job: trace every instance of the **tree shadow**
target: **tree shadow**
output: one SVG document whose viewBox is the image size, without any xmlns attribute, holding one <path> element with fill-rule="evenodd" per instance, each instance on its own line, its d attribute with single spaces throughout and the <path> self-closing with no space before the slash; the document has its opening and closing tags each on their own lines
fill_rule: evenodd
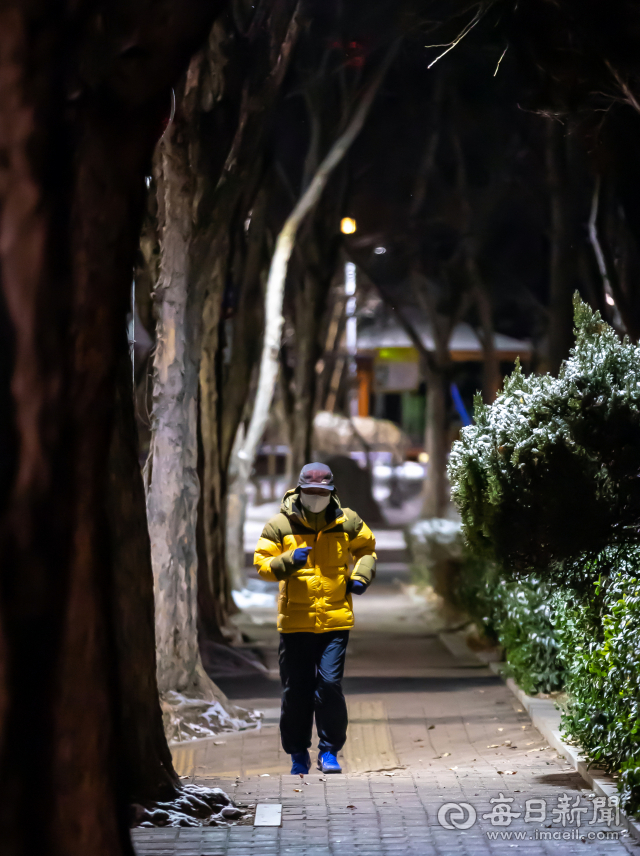
<svg viewBox="0 0 640 856">
<path fill-rule="evenodd" d="M 534 781 L 539 784 L 545 784 L 560 788 L 570 788 L 574 790 L 591 790 L 580 774 L 576 772 L 559 772 L 536 776 Z"/>
</svg>

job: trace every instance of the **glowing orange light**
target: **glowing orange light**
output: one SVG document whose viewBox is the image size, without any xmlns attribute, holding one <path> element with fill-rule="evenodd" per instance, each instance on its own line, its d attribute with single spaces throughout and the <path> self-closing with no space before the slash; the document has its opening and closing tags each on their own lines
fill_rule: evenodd
<svg viewBox="0 0 640 856">
<path fill-rule="evenodd" d="M 346 217 L 341 220 L 340 226 L 342 234 L 352 234 L 356 232 L 356 221 L 352 218 Z"/>
</svg>

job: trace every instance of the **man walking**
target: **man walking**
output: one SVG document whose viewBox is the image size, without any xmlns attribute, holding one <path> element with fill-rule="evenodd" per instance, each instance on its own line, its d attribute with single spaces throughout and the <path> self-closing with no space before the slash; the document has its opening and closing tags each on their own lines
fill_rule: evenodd
<svg viewBox="0 0 640 856">
<path fill-rule="evenodd" d="M 334 489 L 333 474 L 327 465 L 311 462 L 303 467 L 297 487 L 285 493 L 280 512 L 267 523 L 257 544 L 254 563 L 262 578 L 279 581 L 278 628 L 280 633 L 279 662 L 283 690 L 280 726 L 283 749 L 292 756 L 292 774 L 308 774 L 311 764 L 310 751 L 314 712 L 319 739 L 318 769 L 325 773 L 342 773 L 337 757 L 346 740 L 347 710 L 341 685 L 350 627 L 354 625 L 352 594 L 363 594 L 374 578 L 376 565 L 375 539 L 371 531 L 354 511 L 342 507 Z M 356 564 L 350 572 L 351 559 Z"/>
</svg>

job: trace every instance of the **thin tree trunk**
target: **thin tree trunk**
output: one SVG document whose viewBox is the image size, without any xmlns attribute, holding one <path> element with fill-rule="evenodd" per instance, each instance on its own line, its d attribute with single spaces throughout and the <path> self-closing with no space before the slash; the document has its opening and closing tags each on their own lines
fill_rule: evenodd
<svg viewBox="0 0 640 856">
<path fill-rule="evenodd" d="M 244 589 L 246 583 L 245 570 L 244 530 L 247 500 L 246 491 L 237 491 L 238 484 L 237 473 L 234 469 L 234 463 L 237 459 L 237 448 L 232 451 L 229 473 L 230 489 L 227 496 L 226 512 L 227 516 L 225 529 L 226 535 L 225 547 L 226 551 L 225 560 L 229 578 L 233 587 L 237 591 Z M 236 438 L 236 447 L 240 447 L 244 438 L 244 425 L 240 424 Z"/>
<path fill-rule="evenodd" d="M 480 321 L 480 336 L 483 353 L 483 399 L 486 404 L 492 404 L 500 388 L 502 380 L 499 357 L 495 344 L 495 333 L 493 324 L 491 300 L 484 283 L 475 258 L 470 255 L 467 259 L 467 268 Z"/>
<path fill-rule="evenodd" d="M 278 236 L 271 263 L 265 299 L 265 330 L 258 385 L 253 411 L 243 444 L 237 455 L 237 464 L 239 484 L 238 492 L 246 488 L 259 444 L 266 427 L 279 369 L 279 357 L 282 327 L 284 320 L 282 313 L 283 295 L 288 266 L 299 226 L 318 202 L 330 176 L 345 155 L 362 128 L 380 86 L 398 48 L 398 41 L 392 45 L 369 87 L 364 94 L 345 130 L 336 140 L 317 170 L 310 184 L 289 216 Z"/>
<path fill-rule="evenodd" d="M 603 293 L 616 301 L 613 313 L 615 322 L 616 308 L 619 314 L 618 323 L 621 319 L 626 331 L 633 341 L 637 342 L 640 337 L 640 324 L 633 311 L 623 287 L 609 246 L 606 239 L 606 229 L 602 228 L 604 219 L 605 209 L 601 199 L 601 178 L 597 177 L 592 198 L 592 207 L 588 227 L 589 237 L 601 278 Z M 625 230 L 619 230 L 623 235 Z"/>
<path fill-rule="evenodd" d="M 571 206 L 566 154 L 566 144 L 564 128 L 560 123 L 549 120 L 547 126 L 547 173 L 550 196 L 550 222 L 549 319 L 546 370 L 556 375 L 563 359 L 567 357 L 573 341 L 573 275 L 571 237 Z"/>
<path fill-rule="evenodd" d="M 205 637 L 213 640 L 228 635 L 229 615 L 232 610 L 231 603 L 230 581 L 226 569 L 225 533 L 226 529 L 226 468 L 223 464 L 223 453 L 221 441 L 221 426 L 223 406 L 221 385 L 221 359 L 223 327 L 224 322 L 221 318 L 223 295 L 229 279 L 229 226 L 214 238 L 216 255 L 204 302 L 202 347 L 199 374 L 200 402 L 200 430 L 202 449 L 202 460 L 199 465 L 202 476 L 201 526 L 203 549 L 199 569 L 200 626 Z"/>
<path fill-rule="evenodd" d="M 448 502 L 448 483 L 446 472 L 448 445 L 447 429 L 448 425 L 448 372 L 430 369 L 426 371 L 427 383 L 425 443 L 425 449 L 428 456 L 428 470 L 424 485 L 423 500 L 423 517 L 445 517 Z"/>
<path fill-rule="evenodd" d="M 295 393 L 290 425 L 292 473 L 295 478 L 305 464 L 311 461 L 312 450 L 313 420 L 315 412 L 317 374 L 316 365 L 321 353 L 319 342 L 319 332 L 324 319 L 328 286 L 310 272 L 300 273 L 304 280 L 302 287 L 298 287 L 295 299 L 295 311 L 296 333 L 294 347 L 295 356 L 293 378 Z"/>
</svg>

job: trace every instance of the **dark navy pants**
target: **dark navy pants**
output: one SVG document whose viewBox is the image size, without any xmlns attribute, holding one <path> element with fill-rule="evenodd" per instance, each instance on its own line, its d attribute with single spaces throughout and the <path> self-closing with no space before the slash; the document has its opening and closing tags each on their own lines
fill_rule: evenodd
<svg viewBox="0 0 640 856">
<path fill-rule="evenodd" d="M 281 634 L 279 652 L 280 674 L 283 688 L 280 727 L 283 749 L 288 754 L 303 752 L 311 746 L 314 712 L 319 740 L 319 751 L 337 753 L 345 744 L 348 719 L 346 704 L 341 685 L 343 674 L 349 630 L 327 632 L 318 634 L 302 632 Z"/>
</svg>

